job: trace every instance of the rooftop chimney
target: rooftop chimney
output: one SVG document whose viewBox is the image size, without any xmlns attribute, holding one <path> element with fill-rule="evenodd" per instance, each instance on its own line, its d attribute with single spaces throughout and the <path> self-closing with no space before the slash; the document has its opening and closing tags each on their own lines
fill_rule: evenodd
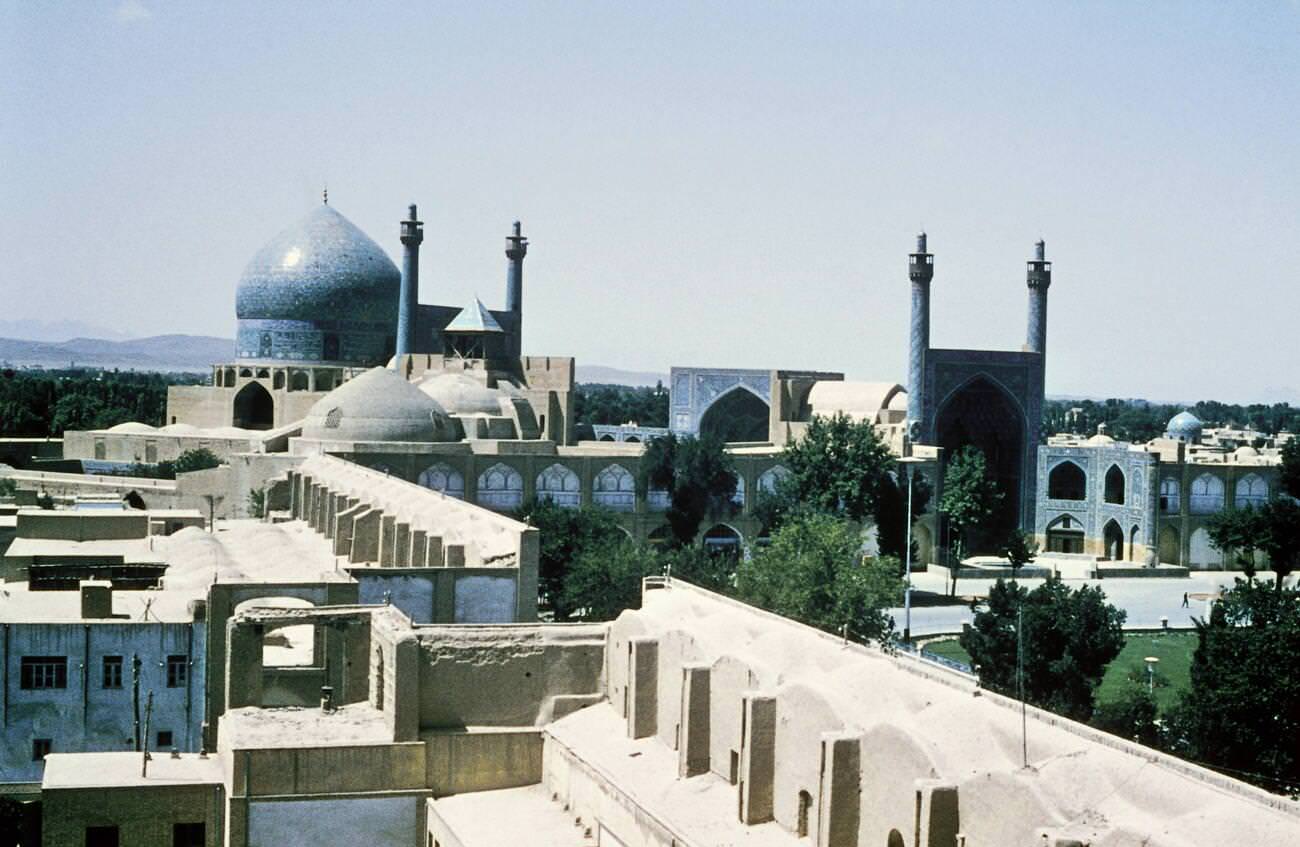
<svg viewBox="0 0 1300 847">
<path fill-rule="evenodd" d="M 104 619 L 113 617 L 112 604 L 112 583 L 107 581 L 98 581 L 86 580 L 80 582 L 81 615 L 82 619 Z"/>
</svg>

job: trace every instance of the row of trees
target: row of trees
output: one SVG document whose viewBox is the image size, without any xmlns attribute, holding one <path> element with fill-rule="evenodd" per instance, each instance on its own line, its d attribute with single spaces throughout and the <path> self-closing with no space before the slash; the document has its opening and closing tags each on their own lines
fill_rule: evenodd
<svg viewBox="0 0 1300 847">
<path fill-rule="evenodd" d="M 0 369 L 0 437 L 44 437 L 61 436 L 65 431 L 107 428 L 124 422 L 135 421 L 157 426 L 164 421 L 168 385 L 199 382 L 195 375 L 81 370 L 26 371 Z"/>
<path fill-rule="evenodd" d="M 666 388 L 659 382 L 654 388 L 590 383 L 576 385 L 574 391 L 574 409 L 575 419 L 579 424 L 600 425 L 616 425 L 631 422 L 650 427 L 666 427 L 668 423 L 669 396 Z"/>
<path fill-rule="evenodd" d="M 1044 431 L 1048 433 L 1067 432 L 1089 435 L 1095 432 L 1099 424 L 1106 423 L 1110 435 L 1121 440 L 1144 442 L 1162 435 L 1170 418 L 1189 407 L 1177 404 L 1159 404 L 1141 400 L 1124 400 L 1112 398 L 1102 401 L 1047 400 L 1043 412 Z M 1268 434 L 1275 434 L 1282 430 L 1296 431 L 1300 426 L 1300 409 L 1286 403 L 1241 405 L 1202 400 L 1189 408 L 1202 421 L 1211 425 L 1249 427 Z"/>
</svg>

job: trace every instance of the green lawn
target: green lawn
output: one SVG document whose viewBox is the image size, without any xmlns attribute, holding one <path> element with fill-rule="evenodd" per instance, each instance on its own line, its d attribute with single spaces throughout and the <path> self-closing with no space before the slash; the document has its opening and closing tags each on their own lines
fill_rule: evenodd
<svg viewBox="0 0 1300 847">
<path fill-rule="evenodd" d="M 1118 701 L 1129 685 L 1147 682 L 1145 656 L 1159 657 L 1155 678 L 1155 697 L 1162 711 L 1172 706 L 1190 683 L 1190 668 L 1197 641 L 1196 635 L 1190 631 L 1165 634 L 1136 634 L 1127 636 L 1125 648 L 1108 667 L 1097 694 L 1097 703 Z M 927 644 L 925 651 L 950 659 L 969 664 L 969 656 L 956 639 L 947 639 Z"/>
</svg>

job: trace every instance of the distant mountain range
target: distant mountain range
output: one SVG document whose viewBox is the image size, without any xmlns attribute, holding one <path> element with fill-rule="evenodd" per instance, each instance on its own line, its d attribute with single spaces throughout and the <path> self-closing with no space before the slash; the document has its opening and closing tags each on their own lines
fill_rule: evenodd
<svg viewBox="0 0 1300 847">
<path fill-rule="evenodd" d="M 180 335 L 163 335 L 129 340 L 113 340 L 79 337 L 58 341 L 32 340 L 0 337 L 0 364 L 10 367 L 66 368 L 70 366 L 143 371 L 207 371 L 212 363 L 232 360 L 235 344 L 229 339 L 206 336 Z"/>
</svg>

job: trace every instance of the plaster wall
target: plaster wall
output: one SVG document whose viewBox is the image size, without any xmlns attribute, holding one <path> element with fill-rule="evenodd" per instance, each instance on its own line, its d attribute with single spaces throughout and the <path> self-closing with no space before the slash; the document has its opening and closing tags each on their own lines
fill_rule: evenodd
<svg viewBox="0 0 1300 847">
<path fill-rule="evenodd" d="M 132 847 L 173 847 L 173 825 L 203 823 L 206 847 L 221 847 L 221 803 L 219 785 L 183 785 L 145 788 L 93 788 L 45 790 L 42 794 L 42 847 L 83 847 L 86 843 L 86 828 L 96 826 L 118 826 L 121 845 Z"/>
<path fill-rule="evenodd" d="M 142 721 L 148 693 L 153 692 L 153 709 L 150 720 L 149 745 L 155 750 L 158 731 L 173 732 L 173 745 L 182 751 L 196 751 L 201 745 L 205 635 L 204 624 L 115 621 L 58 624 L 8 623 L 0 631 L 4 678 L 0 680 L 3 742 L 0 748 L 0 780 L 16 782 L 40 781 L 44 763 L 33 760 L 33 738 L 50 738 L 53 753 L 132 750 L 133 742 L 132 655 L 141 656 L 140 708 Z M 24 656 L 66 657 L 67 687 L 30 690 L 21 689 L 21 665 Z M 190 657 L 185 683 L 178 687 L 167 687 L 167 658 L 170 654 Z M 103 688 L 104 656 L 123 656 L 122 687 Z"/>
<path fill-rule="evenodd" d="M 425 793 L 395 796 L 259 801 L 249 804 L 247 847 L 281 847 L 292 844 L 303 844 L 304 833 L 316 833 L 311 840 L 315 843 L 365 845 L 369 847 L 412 847 L 420 842 Z"/>
<path fill-rule="evenodd" d="M 549 720 L 557 697 L 597 694 L 601 690 L 605 640 L 602 625 L 561 625 L 539 626 L 519 626 L 417 627 L 419 651 L 419 726 L 424 729 L 482 726 L 528 727 L 541 725 Z"/>
<path fill-rule="evenodd" d="M 425 731 L 419 737 L 426 743 L 427 783 L 436 797 L 468 792 L 493 790 L 535 784 L 542 779 L 542 738 L 540 730 L 529 728 L 486 729 L 479 728 L 466 731 Z"/>
</svg>

